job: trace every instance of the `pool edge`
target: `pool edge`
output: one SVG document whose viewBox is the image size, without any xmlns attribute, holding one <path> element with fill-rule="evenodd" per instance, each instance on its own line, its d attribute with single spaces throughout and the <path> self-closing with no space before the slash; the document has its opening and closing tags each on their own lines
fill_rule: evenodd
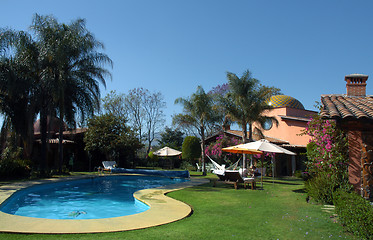
<svg viewBox="0 0 373 240">
<path fill-rule="evenodd" d="M 184 218 L 190 215 L 192 208 L 187 204 L 164 195 L 169 192 L 206 183 L 210 181 L 207 179 L 200 179 L 192 178 L 187 182 L 179 183 L 156 188 L 140 190 L 134 193 L 135 198 L 147 204 L 151 207 L 149 210 L 138 214 L 127 216 L 113 218 L 78 220 L 66 220 L 46 219 L 18 216 L 0 212 L 0 232 L 19 233 L 69 234 L 78 233 L 93 233 L 114 232 L 141 229 L 170 223 Z M 73 180 L 82 178 L 97 177 L 96 174 L 91 176 L 82 176 L 66 179 L 67 178 L 22 182 L 14 183 L 0 186 L 0 204 L 13 194 L 15 191 L 38 184 L 60 181 Z"/>
</svg>

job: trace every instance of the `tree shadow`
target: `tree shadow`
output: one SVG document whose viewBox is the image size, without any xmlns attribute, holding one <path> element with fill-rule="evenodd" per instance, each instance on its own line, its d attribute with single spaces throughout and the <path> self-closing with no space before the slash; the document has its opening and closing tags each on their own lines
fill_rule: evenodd
<svg viewBox="0 0 373 240">
<path fill-rule="evenodd" d="M 292 190 L 293 192 L 298 193 L 307 193 L 305 189 L 306 188 L 302 188 L 300 189 Z"/>
<path fill-rule="evenodd" d="M 297 183 L 282 182 L 278 180 L 263 180 L 263 182 L 270 183 L 278 184 L 287 185 L 301 185 L 303 184 Z M 288 181 L 287 179 L 286 181 Z"/>
</svg>

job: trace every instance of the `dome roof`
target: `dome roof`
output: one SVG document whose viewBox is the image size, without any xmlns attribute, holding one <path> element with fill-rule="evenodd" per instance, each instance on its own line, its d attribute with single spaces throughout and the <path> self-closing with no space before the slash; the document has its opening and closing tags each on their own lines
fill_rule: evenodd
<svg viewBox="0 0 373 240">
<path fill-rule="evenodd" d="M 301 109 L 305 109 L 301 102 L 294 98 L 289 96 L 283 95 L 274 95 L 276 96 L 272 96 L 268 101 L 268 105 L 269 105 L 276 108 L 277 107 L 287 107 Z"/>
</svg>

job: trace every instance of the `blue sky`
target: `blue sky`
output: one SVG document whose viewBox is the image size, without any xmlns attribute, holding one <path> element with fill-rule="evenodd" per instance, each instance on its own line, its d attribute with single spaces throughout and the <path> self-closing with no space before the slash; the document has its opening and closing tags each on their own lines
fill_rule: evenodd
<svg viewBox="0 0 373 240">
<path fill-rule="evenodd" d="M 18 30 L 27 30 L 35 13 L 43 15 L 53 15 L 61 22 L 69 23 L 78 18 L 86 18 L 87 27 L 105 46 L 105 53 L 114 61 L 113 80 L 107 82 L 107 88 L 102 90 L 102 97 L 111 90 L 124 93 L 136 87 L 144 87 L 152 92 L 159 91 L 164 95 L 167 106 L 165 110 L 168 126 L 171 122 L 171 116 L 181 112 L 182 108 L 174 104 L 175 98 L 191 96 L 199 84 L 207 91 L 220 84 L 226 83 L 226 71 L 240 75 L 248 68 L 262 84 L 280 88 L 284 94 L 297 98 L 308 110 L 315 110 L 314 103 L 320 100 L 320 94 L 346 93 L 344 76 L 353 73 L 362 73 L 373 77 L 373 1 L 325 0 L 318 1 L 278 0 L 269 1 L 213 0 L 113 0 L 99 1 L 67 0 L 61 1 L 39 0 L 1 0 L 0 27 L 8 27 Z M 368 79 L 367 94 L 373 94 L 373 80 Z"/>
</svg>

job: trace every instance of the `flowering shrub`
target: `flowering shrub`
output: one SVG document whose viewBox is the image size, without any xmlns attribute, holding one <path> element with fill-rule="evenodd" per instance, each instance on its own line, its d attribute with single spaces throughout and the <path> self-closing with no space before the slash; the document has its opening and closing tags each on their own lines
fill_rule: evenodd
<svg viewBox="0 0 373 240">
<path fill-rule="evenodd" d="M 222 151 L 222 147 L 223 148 L 230 146 L 238 145 L 240 143 L 238 139 L 234 138 L 230 138 L 226 136 L 222 135 L 219 135 L 216 139 L 216 141 L 205 148 L 205 154 L 220 160 L 222 160 L 227 157 L 228 158 L 234 155 L 234 156 L 237 154 L 227 153 Z"/>
<path fill-rule="evenodd" d="M 334 121 L 324 120 L 318 115 L 309 122 L 304 134 L 308 134 L 311 138 L 310 142 L 307 146 L 307 156 L 308 160 L 306 163 L 307 170 L 312 177 L 306 185 L 306 188 L 310 196 L 314 197 L 316 201 L 323 202 L 331 202 L 333 198 L 333 192 L 338 188 L 349 188 L 347 167 L 348 167 L 348 144 L 346 136 L 342 131 L 338 129 Z M 325 194 L 320 194 L 320 188 L 323 188 Z M 325 186 L 326 183 L 329 186 Z"/>
<path fill-rule="evenodd" d="M 337 174 L 345 173 L 347 169 L 348 164 L 347 145 L 347 140 L 345 134 L 337 128 L 334 121 L 324 120 L 319 117 L 314 118 L 309 122 L 305 132 L 311 137 L 311 139 L 307 149 L 308 162 L 306 162 L 307 169 L 311 173 L 316 173 L 321 171 L 330 173 L 334 175 Z"/>
</svg>

